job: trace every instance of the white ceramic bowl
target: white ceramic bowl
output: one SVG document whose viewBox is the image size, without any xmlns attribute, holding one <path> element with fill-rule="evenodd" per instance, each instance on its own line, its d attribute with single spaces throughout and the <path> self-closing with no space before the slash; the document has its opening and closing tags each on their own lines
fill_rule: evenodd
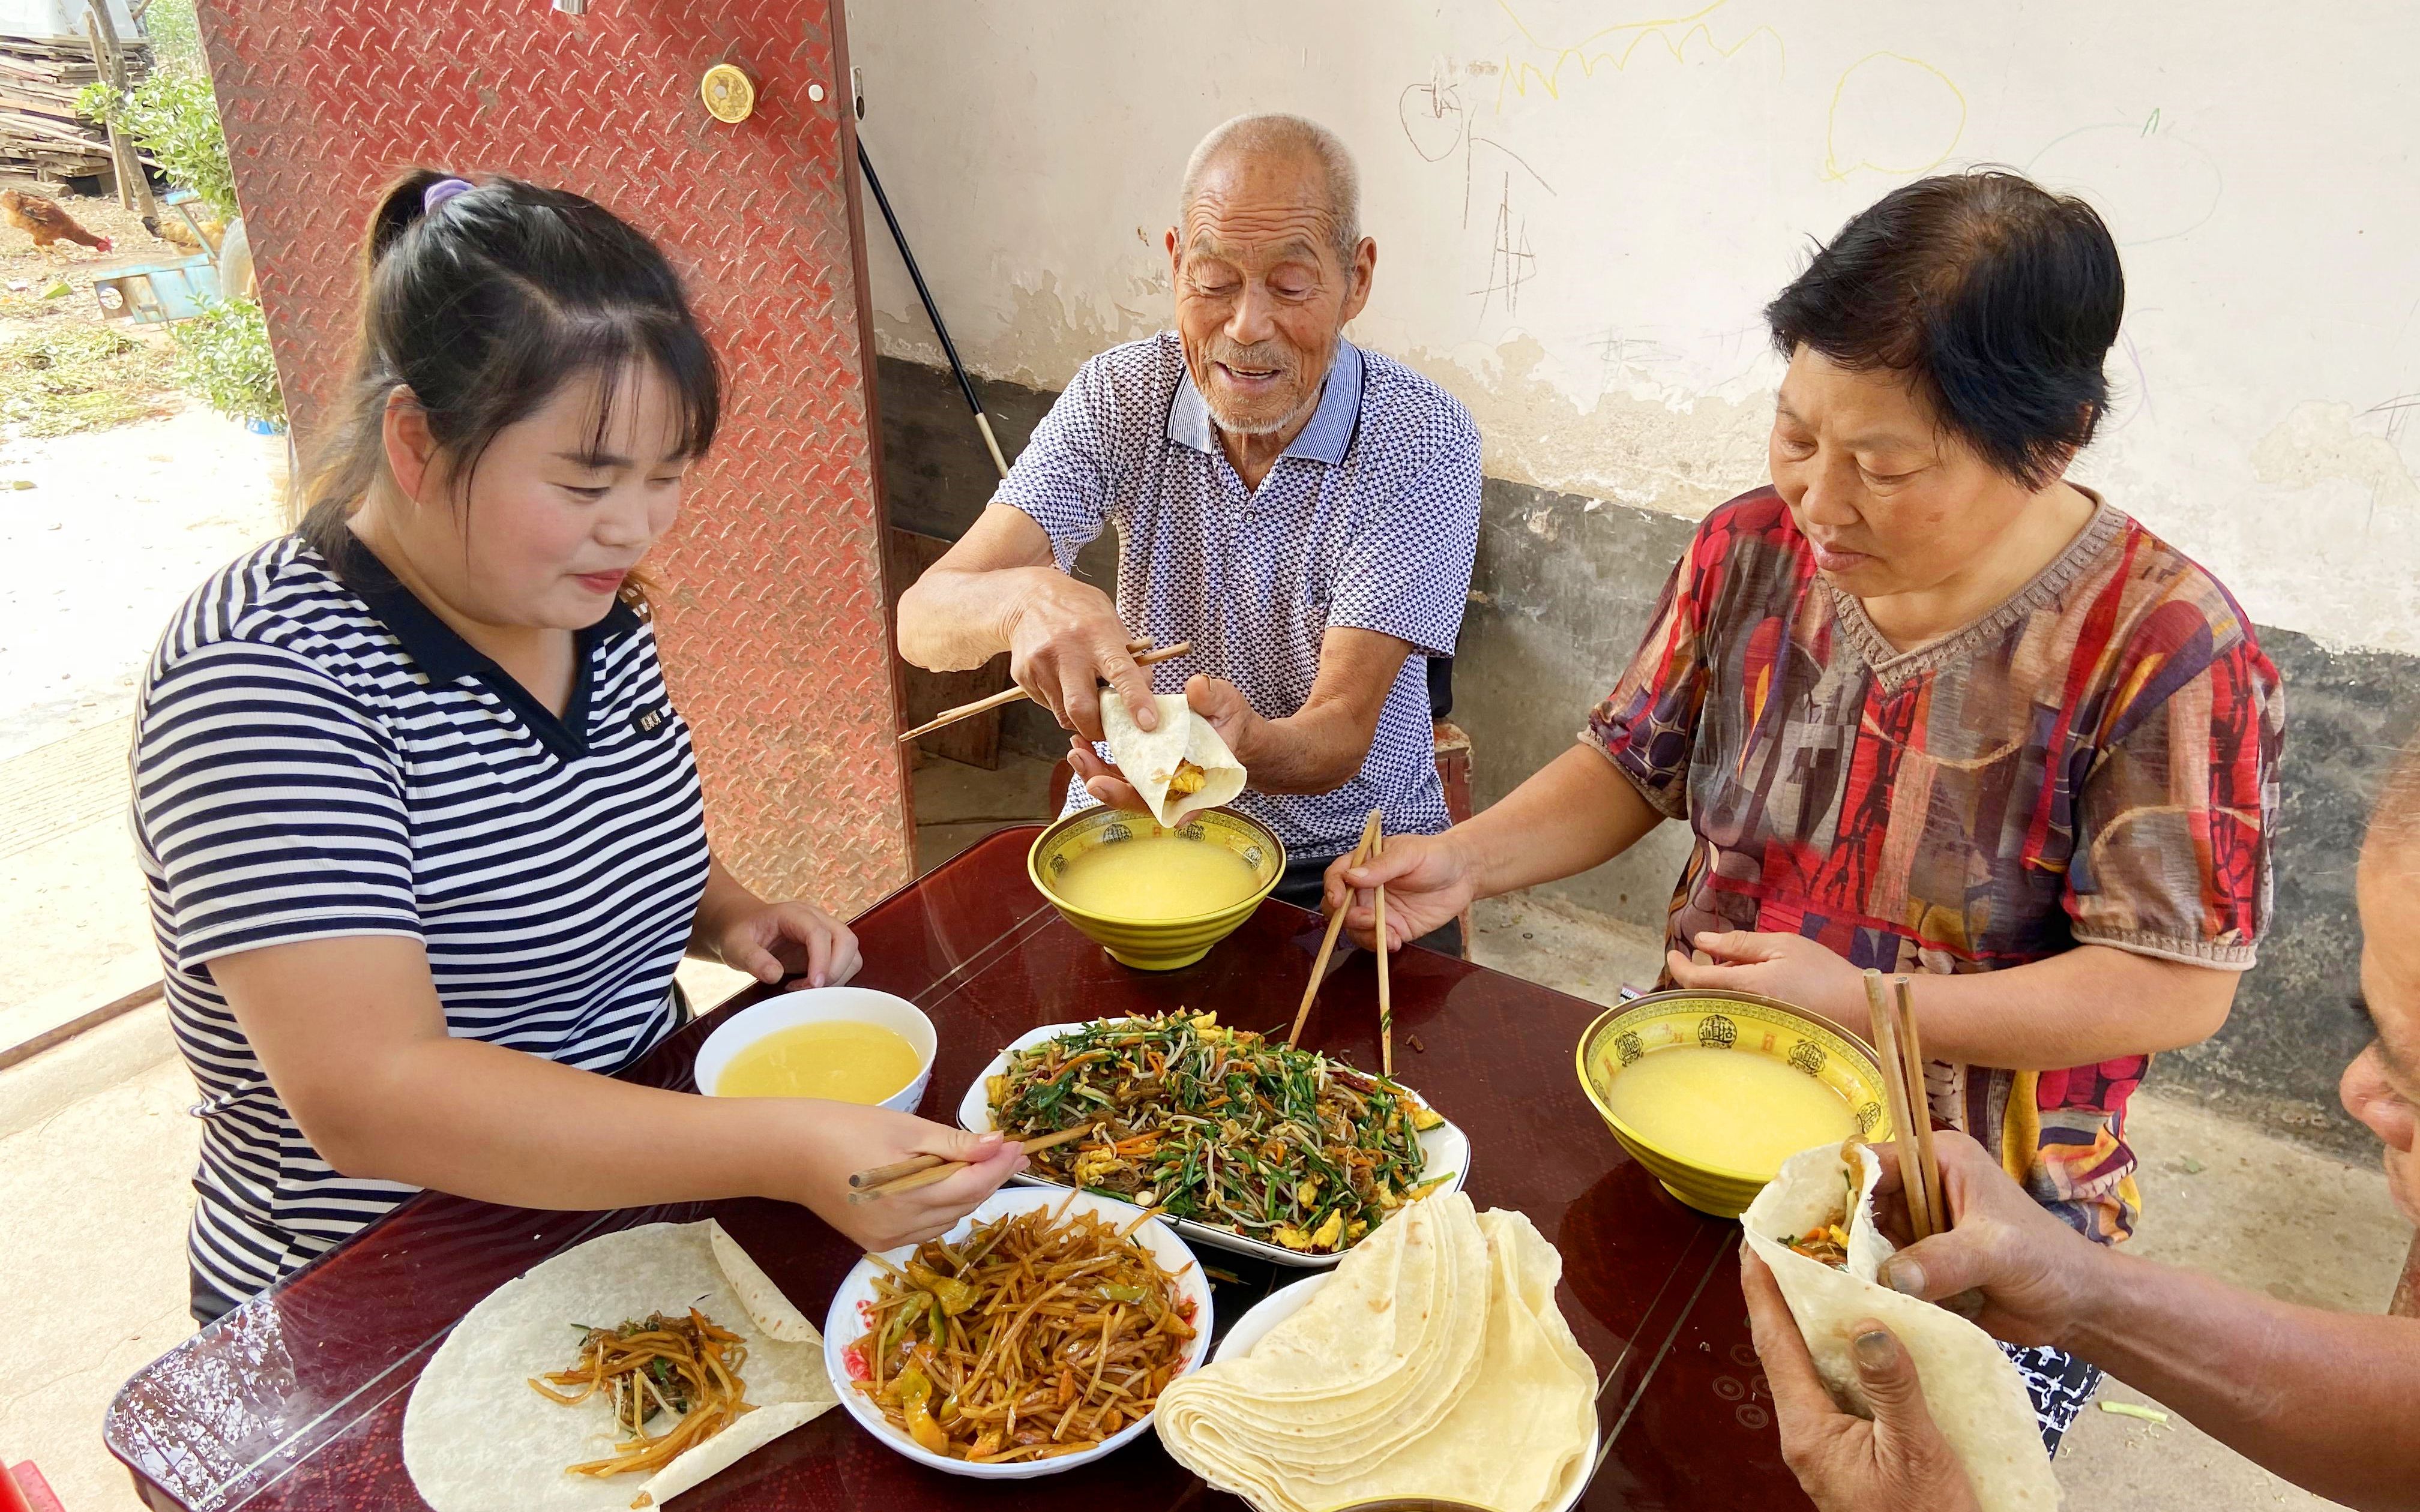
<svg viewBox="0 0 2420 1512">
<path fill-rule="evenodd" d="M 1291 1269 L 1329 1269 L 1341 1261 L 1343 1253 L 1308 1254 L 1187 1219 L 1171 1220 L 1179 1234 L 1192 1243 L 1251 1257 Z M 989 1078 L 1005 1072 L 1009 1054 L 1080 1030 L 1087 1026 L 1074 1023 L 1042 1026 L 1018 1037 L 979 1072 L 961 1100 L 956 1116 L 961 1127 L 980 1134 L 995 1128 L 987 1089 Z M 1423 1180 L 1446 1179 L 1439 1192 L 1461 1191 L 1472 1163 L 1469 1136 L 1449 1119 L 1418 1135 L 1424 1159 Z M 1063 1192 L 1071 1188 L 1039 1176 L 1019 1175 L 1012 1180 Z"/>
<path fill-rule="evenodd" d="M 1238 1319 L 1219 1345 L 1214 1358 L 1219 1361 L 1243 1358 L 1276 1325 L 1300 1309 L 1331 1279 L 1331 1273 L 1320 1273 L 1305 1278 L 1271 1293 Z M 1602 1432 L 1592 1439 L 1587 1460 L 1589 1470 L 1554 1507 L 1553 1512 L 1572 1512 L 1578 1504 L 1592 1479 L 1602 1443 Z"/>
<path fill-rule="evenodd" d="M 926 1089 L 937 1051 L 937 1035 L 931 1021 L 910 1002 L 892 995 L 861 987 L 840 986 L 798 991 L 768 998 L 740 1011 L 710 1033 L 696 1056 L 692 1075 L 700 1091 L 712 1096 L 722 1073 L 737 1052 L 774 1032 L 804 1024 L 837 1020 L 870 1023 L 897 1032 L 918 1053 L 918 1072 L 908 1086 L 880 1103 L 884 1107 L 913 1114 Z"/>
<path fill-rule="evenodd" d="M 855 1389 L 846 1352 L 868 1330 L 861 1308 L 872 1305 L 876 1273 L 869 1261 L 861 1260 L 837 1289 L 824 1323 L 826 1365 L 843 1406 L 866 1430 L 889 1447 L 921 1464 L 954 1475 L 998 1480 L 1028 1479 L 1060 1473 L 1104 1458 L 1142 1434 L 1151 1425 L 1156 1412 L 1118 1432 L 1094 1449 L 1047 1459 L 1000 1464 L 977 1464 L 932 1453 L 892 1426 L 865 1394 Z M 1192 1302 L 1195 1337 L 1184 1369 L 1195 1370 L 1204 1362 L 1215 1329 L 1211 1287 L 1192 1251 L 1165 1224 L 1155 1218 L 1142 1223 L 1133 1234 L 1173 1278 L 1178 1296 Z M 948 1231 L 948 1240 L 963 1238 L 983 1221 L 1042 1208 L 1053 1212 L 1090 1212 L 1122 1227 L 1140 1214 L 1140 1209 L 1090 1194 L 1056 1188 L 1018 1188 L 997 1191 Z M 886 1252 L 883 1258 L 902 1266 L 916 1248 L 910 1244 Z"/>
</svg>

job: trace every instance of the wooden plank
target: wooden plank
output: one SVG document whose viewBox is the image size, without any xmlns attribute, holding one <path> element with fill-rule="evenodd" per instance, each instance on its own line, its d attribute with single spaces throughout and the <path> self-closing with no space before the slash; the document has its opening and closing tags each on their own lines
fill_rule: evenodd
<svg viewBox="0 0 2420 1512">
<path fill-rule="evenodd" d="M 1005 654 L 971 671 L 934 672 L 899 661 L 907 702 L 907 729 L 922 723 L 944 710 L 1000 692 L 1009 686 Z M 921 738 L 916 744 L 923 751 L 987 769 L 998 768 L 1002 713 L 995 710 L 963 720 Z M 889 625 L 896 626 L 898 596 L 951 548 L 950 541 L 893 528 L 886 532 L 891 596 Z"/>
<path fill-rule="evenodd" d="M 105 126 L 115 171 L 116 192 L 122 207 L 138 214 L 147 225 L 158 225 L 159 208 L 131 140 L 113 123 Z M 111 87 L 122 100 L 130 86 L 130 78 L 106 0 L 87 0 L 87 28 L 91 31 L 96 59 L 104 69 Z"/>
</svg>

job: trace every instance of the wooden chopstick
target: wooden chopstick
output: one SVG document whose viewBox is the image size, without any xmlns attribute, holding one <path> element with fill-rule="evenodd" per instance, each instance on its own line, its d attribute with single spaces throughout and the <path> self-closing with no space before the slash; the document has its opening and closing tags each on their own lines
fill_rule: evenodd
<svg viewBox="0 0 2420 1512">
<path fill-rule="evenodd" d="M 1895 1133 L 1902 1186 L 1914 1240 L 1928 1239 L 1934 1230 L 1914 1132 L 1915 1117 L 1906 1082 L 1906 1067 L 1900 1046 L 1893 1007 L 1887 999 L 1880 972 L 1867 967 L 1864 979 L 1877 1057 Z"/>
<path fill-rule="evenodd" d="M 931 1154 L 922 1154 L 903 1161 L 853 1173 L 848 1183 L 853 1190 L 877 1186 L 949 1163 L 946 1157 Z"/>
<path fill-rule="evenodd" d="M 1014 687 L 1000 693 L 944 711 L 928 722 L 903 733 L 897 738 L 900 743 L 906 743 L 961 720 L 1029 697 L 1021 687 Z M 1189 653 L 1192 649 L 1189 641 L 1181 641 L 1163 648 L 1150 649 L 1148 641 L 1129 643 L 1128 648 L 1137 665 L 1147 666 L 1172 659 Z"/>
<path fill-rule="evenodd" d="M 1382 1073 L 1391 1079 L 1392 1070 L 1391 1041 L 1391 1008 L 1389 972 L 1390 951 L 1387 933 L 1387 901 L 1385 886 L 1382 882 L 1374 889 L 1374 934 L 1379 1011 L 1382 1043 Z M 1370 821 L 1378 827 L 1372 845 L 1373 862 L 1383 859 L 1384 837 L 1380 810 L 1373 808 Z"/>
<path fill-rule="evenodd" d="M 1936 1156 L 1925 1072 L 1926 1064 L 1913 1004 L 1911 980 L 1901 974 L 1894 980 L 1894 1000 L 1898 1015 L 1895 1025 L 1906 1067 L 1913 1107 L 1918 1164 L 1935 1232 L 1947 1231 L 1952 1226 Z"/>
<path fill-rule="evenodd" d="M 902 1194 L 944 1180 L 970 1164 L 927 1155 L 853 1174 L 846 1200 L 851 1204 L 861 1204 Z M 1078 1126 L 1019 1142 L 1024 1154 L 1032 1155 L 1097 1132 L 1098 1124 Z M 890 1171 L 906 1171 L 902 1174 L 876 1180 Z"/>
<path fill-rule="evenodd" d="M 1351 895 L 1348 887 L 1346 903 L 1329 916 L 1328 922 L 1288 1039 L 1289 1047 L 1296 1046 L 1339 936 L 1345 916 L 1351 905 Z M 1378 810 L 1373 809 L 1352 853 L 1349 867 L 1364 865 L 1376 836 L 1380 822 Z"/>
</svg>

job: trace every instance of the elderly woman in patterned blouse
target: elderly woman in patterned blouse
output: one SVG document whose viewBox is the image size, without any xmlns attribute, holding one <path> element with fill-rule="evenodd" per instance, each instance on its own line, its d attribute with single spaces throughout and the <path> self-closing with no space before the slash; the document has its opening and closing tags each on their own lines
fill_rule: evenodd
<svg viewBox="0 0 2420 1512">
<path fill-rule="evenodd" d="M 1675 569 L 1644 642 L 1572 749 L 1467 825 L 1389 846 L 1381 864 L 1330 870 L 1326 901 L 1368 944 L 1371 887 L 1388 884 L 1389 947 L 1489 896 L 1579 872 L 1620 854 L 1668 818 L 1688 824 L 1696 841 L 1669 909 L 1667 984 L 1750 990 L 1862 1025 L 1862 967 L 1915 975 L 1932 1114 L 1978 1139 L 2035 1199 L 2091 1239 L 2122 1241 L 2139 1211 L 2122 1113 L 2152 1054 L 2201 1041 L 2221 1027 L 2270 909 L 2269 844 L 2283 718 L 2276 677 L 2241 609 L 2213 578 L 2100 495 L 2063 477 L 2107 408 L 2103 361 L 2118 332 L 2124 287 L 2114 242 L 2094 211 L 2008 173 L 1972 172 L 1907 184 L 1853 219 L 1766 311 L 1786 367 L 1769 440 L 1771 483 L 1712 512 Z M 2024 1352 L 2052 1444 L 2093 1385 L 2090 1369 L 2040 1350 Z"/>
<path fill-rule="evenodd" d="M 1372 807 L 1412 833 L 1436 833 L 1450 823 L 1435 764 L 1424 658 L 1452 655 L 1477 540 L 1480 438 L 1461 405 L 1408 368 L 1342 336 L 1370 298 L 1377 247 L 1359 233 L 1355 165 L 1334 134 L 1297 116 L 1255 115 L 1219 126 L 1194 151 L 1166 244 L 1177 330 L 1099 353 L 1077 372 L 972 529 L 902 597 L 898 619 L 902 656 L 933 670 L 973 668 L 1006 650 L 1013 677 L 1075 735 L 1070 801 L 1143 805 L 1100 751 L 1099 685 L 1106 681 L 1146 730 L 1157 721 L 1151 688 L 1183 692 L 1248 769 L 1252 788 L 1234 805 L 1269 825 L 1294 858 L 1278 896 L 1312 904 L 1327 860 L 1351 848 Z M 1122 537 L 1116 602 L 1069 574 L 1077 553 L 1114 522 Z M 1133 636 L 1192 643 L 1191 655 L 1145 671 L 1125 649 Z M 1430 942 L 1451 949 L 1459 930 L 1446 918 Z"/>
</svg>

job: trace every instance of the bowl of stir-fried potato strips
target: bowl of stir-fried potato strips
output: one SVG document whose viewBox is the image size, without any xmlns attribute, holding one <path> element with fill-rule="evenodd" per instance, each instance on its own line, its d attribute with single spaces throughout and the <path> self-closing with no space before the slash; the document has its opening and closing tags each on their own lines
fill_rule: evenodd
<svg viewBox="0 0 2420 1512">
<path fill-rule="evenodd" d="M 1205 1360 L 1214 1325 L 1210 1285 L 1187 1244 L 1147 1211 L 1089 1194 L 1028 1188 L 997 1192 L 938 1240 L 865 1257 L 837 1290 L 824 1330 L 827 1365 L 845 1408 L 886 1446 L 933 1469 L 976 1478 L 1022 1479 L 1067 1470 L 1110 1454 L 1147 1429 L 1161 1388 Z"/>
</svg>

